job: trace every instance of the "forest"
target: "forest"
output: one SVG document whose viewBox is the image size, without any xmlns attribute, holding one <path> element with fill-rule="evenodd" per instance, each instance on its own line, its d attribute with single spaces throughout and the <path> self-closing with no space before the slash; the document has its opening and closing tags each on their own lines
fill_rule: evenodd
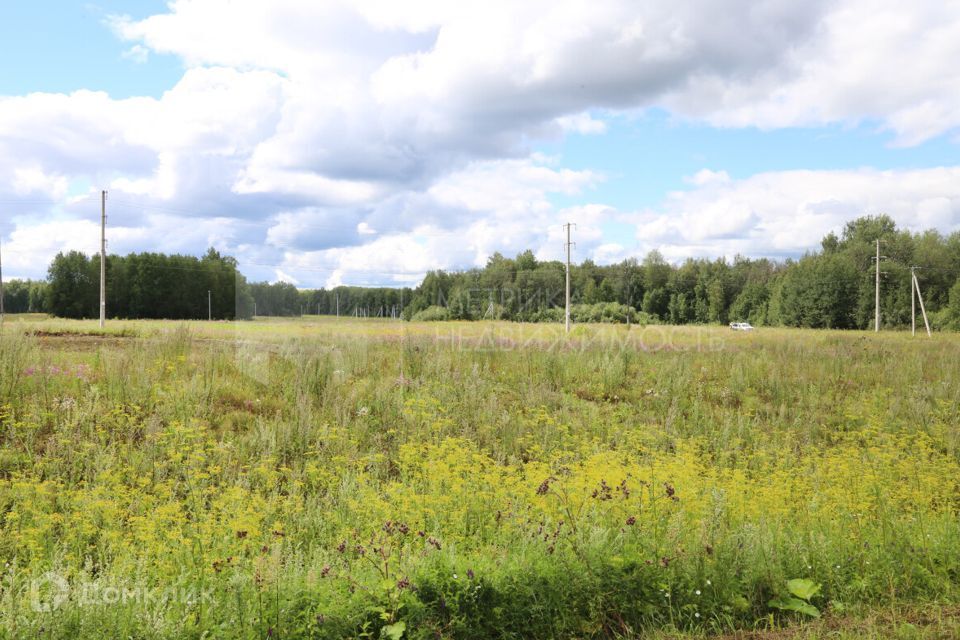
<svg viewBox="0 0 960 640">
<path fill-rule="evenodd" d="M 796 260 L 748 259 L 689 259 L 680 264 L 669 264 L 656 250 L 641 258 L 603 266 L 588 260 L 571 267 L 572 314 L 574 322 L 611 322 L 701 324 L 747 321 L 755 325 L 850 329 L 864 329 L 873 326 L 876 240 L 881 240 L 881 327 L 904 327 L 911 322 L 911 267 L 915 267 L 924 302 L 934 328 L 960 329 L 960 231 L 946 236 L 932 229 L 918 233 L 898 229 L 892 218 L 882 215 L 861 217 L 846 224 L 839 236 L 832 232 L 822 239 L 821 247 Z M 290 283 L 248 283 L 233 258 L 211 249 L 202 257 L 145 253 L 107 257 L 108 316 L 117 318 L 226 319 L 309 314 L 435 320 L 501 319 L 530 322 L 561 321 L 564 307 L 565 267 L 561 261 L 539 261 L 529 249 L 510 259 L 496 252 L 483 267 L 458 272 L 430 271 L 416 288 L 338 286 L 330 289 L 299 289 Z M 67 318 L 96 317 L 99 297 L 99 257 L 72 252 L 55 256 L 45 282 L 13 281 L 5 284 L 4 305 L 7 313 L 44 312 Z"/>
<path fill-rule="evenodd" d="M 142 253 L 123 256 L 109 255 L 106 262 L 107 314 L 110 318 L 216 319 L 231 319 L 252 316 L 253 304 L 246 281 L 237 268 L 236 260 L 210 249 L 203 257 Z M 66 318 L 98 318 L 100 261 L 99 254 L 91 257 L 76 251 L 57 254 L 49 267 L 46 283 L 14 281 L 4 284 L 4 306 L 7 313 L 43 312 Z"/>
</svg>

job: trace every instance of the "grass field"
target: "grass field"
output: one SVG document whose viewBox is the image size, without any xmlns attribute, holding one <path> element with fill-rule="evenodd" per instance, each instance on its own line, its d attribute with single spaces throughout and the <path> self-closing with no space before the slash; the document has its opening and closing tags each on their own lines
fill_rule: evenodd
<svg viewBox="0 0 960 640">
<path fill-rule="evenodd" d="M 318 318 L 227 323 L 111 322 L 102 334 L 94 323 L 7 317 L 0 348 L 0 638 L 568 638 L 573 637 L 960 638 L 960 336 L 763 329 L 746 335 L 720 327 L 580 326 L 567 338 L 559 326 L 498 323 L 416 323 Z"/>
</svg>

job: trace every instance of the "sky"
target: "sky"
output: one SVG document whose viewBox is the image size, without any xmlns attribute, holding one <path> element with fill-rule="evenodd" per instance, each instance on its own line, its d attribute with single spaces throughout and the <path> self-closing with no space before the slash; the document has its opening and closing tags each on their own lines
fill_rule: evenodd
<svg viewBox="0 0 960 640">
<path fill-rule="evenodd" d="M 857 216 L 886 213 L 908 230 L 960 231 L 960 0 L 807 0 L 650 1 L 646 0 L 404 0 L 208 0 L 75 2 L 40 0 L 3 4 L 0 13 L 0 230 L 4 278 L 42 278 L 57 251 L 98 251 L 101 189 L 107 191 L 109 252 L 204 253 L 209 246 L 236 257 L 244 274 L 255 280 L 286 281 L 301 287 L 416 284 L 427 270 L 481 267 L 494 251 L 510 256 L 530 248 L 543 260 L 563 257 L 563 223 L 574 222 L 574 259 L 610 263 L 659 251 L 670 261 L 737 256 L 790 258 L 818 248 L 821 237 Z"/>
</svg>

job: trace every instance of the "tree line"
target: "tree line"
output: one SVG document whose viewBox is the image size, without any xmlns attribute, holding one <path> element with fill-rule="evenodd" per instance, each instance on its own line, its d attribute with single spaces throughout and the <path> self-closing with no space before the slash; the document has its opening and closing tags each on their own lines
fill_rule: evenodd
<svg viewBox="0 0 960 640">
<path fill-rule="evenodd" d="M 229 319 L 249 317 L 252 313 L 253 302 L 245 279 L 239 271 L 235 259 L 211 249 L 202 257 L 153 253 L 138 253 L 125 256 L 109 255 L 106 262 L 107 316 L 113 318 L 186 319 L 208 318 Z M 72 251 L 58 254 L 51 263 L 42 295 L 43 311 L 60 317 L 73 318 L 99 317 L 100 256 Z"/>
<path fill-rule="evenodd" d="M 249 288 L 258 315 L 272 316 L 317 315 L 399 318 L 412 297 L 414 289 L 406 288 L 340 286 L 329 289 L 298 289 L 293 285 L 285 282 L 271 283 L 261 282 L 251 284 Z"/>
<path fill-rule="evenodd" d="M 598 265 L 589 260 L 571 267 L 572 316 L 575 322 L 624 322 L 681 324 L 744 321 L 754 324 L 821 328 L 864 329 L 872 326 L 874 311 L 875 241 L 882 241 L 881 322 L 886 328 L 909 325 L 911 309 L 910 267 L 915 265 L 927 308 L 935 327 L 960 329 L 960 232 L 946 236 L 932 230 L 916 233 L 898 229 L 891 217 L 862 217 L 846 224 L 839 236 L 832 233 L 823 238 L 820 249 L 795 260 L 747 259 L 689 259 L 678 265 L 668 263 L 657 251 L 612 265 Z M 541 261 L 529 249 L 510 259 L 496 252 L 483 267 L 458 272 L 432 271 L 414 288 L 344 286 L 305 290 L 288 283 L 248 283 L 238 270 L 236 260 L 211 249 L 202 257 L 145 253 L 107 257 L 108 315 L 115 318 L 208 318 L 208 309 L 214 319 L 245 319 L 254 316 L 332 315 L 430 320 L 459 319 L 498 319 L 537 322 L 562 321 L 565 292 L 565 265 L 559 261 Z M 5 284 L 4 301 L 7 312 L 45 312 L 64 317 L 97 317 L 99 300 L 99 257 L 73 252 L 58 255 L 49 267 L 47 282 L 15 281 Z"/>
<path fill-rule="evenodd" d="M 924 300 L 937 328 L 960 328 L 960 232 L 945 236 L 933 230 L 916 233 L 898 229 L 890 217 L 882 215 L 862 217 L 847 223 L 839 236 L 832 233 L 823 238 L 820 249 L 795 260 L 777 261 L 766 259 L 689 259 L 678 265 L 669 264 L 656 250 L 644 257 L 601 267 L 588 260 L 570 269 L 573 321 L 659 322 L 672 324 L 746 322 L 754 324 L 821 328 L 864 329 L 873 325 L 874 313 L 875 242 L 879 239 L 885 259 L 881 261 L 881 326 L 900 327 L 910 324 L 911 310 L 910 266 L 916 266 Z M 428 273 L 405 312 L 406 317 L 425 319 L 461 319 L 498 318 L 528 321 L 560 321 L 564 302 L 565 265 L 558 261 L 538 261 L 529 250 L 512 259 L 494 253 L 484 267 L 453 274 L 439 271 Z"/>
</svg>

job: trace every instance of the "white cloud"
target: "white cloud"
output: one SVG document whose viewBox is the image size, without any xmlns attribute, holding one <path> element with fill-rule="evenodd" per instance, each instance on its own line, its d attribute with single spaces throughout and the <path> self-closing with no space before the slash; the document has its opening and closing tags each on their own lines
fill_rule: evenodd
<svg viewBox="0 0 960 640">
<path fill-rule="evenodd" d="M 100 237 L 99 206 L 97 202 L 97 215 L 91 215 L 86 219 L 64 219 L 56 217 L 21 217 L 13 220 L 13 227 L 3 245 L 3 264 L 5 272 L 29 278 L 43 278 L 49 264 L 57 253 L 76 250 L 89 255 L 98 254 Z M 231 251 L 237 247 L 236 238 L 237 220 L 224 218 L 192 219 L 170 214 L 153 214 L 143 224 L 108 223 L 108 252 L 120 254 L 146 250 L 174 253 L 187 250 L 198 254 L 210 247 Z M 88 208 L 93 209 L 92 200 L 88 200 Z"/>
<path fill-rule="evenodd" d="M 65 176 L 57 174 L 49 174 L 37 165 L 25 167 L 18 167 L 13 170 L 12 188 L 15 194 L 22 196 L 37 194 L 47 196 L 54 200 L 62 198 L 66 193 L 68 186 L 68 181 Z"/>
<path fill-rule="evenodd" d="M 607 129 L 606 123 L 601 120 L 595 119 L 588 113 L 585 112 L 569 116 L 562 116 L 556 119 L 557 124 L 566 132 L 574 132 L 582 135 L 599 134 L 605 133 Z"/>
<path fill-rule="evenodd" d="M 600 181 L 603 177 L 591 171 L 578 171 L 550 168 L 537 158 L 507 160 L 476 162 L 457 172 L 445 177 L 428 189 L 427 193 L 440 204 L 471 211 L 492 212 L 500 215 L 546 209 L 550 207 L 547 197 L 549 193 L 575 195 Z"/>
<path fill-rule="evenodd" d="M 638 246 L 644 251 L 658 247 L 668 258 L 681 259 L 690 256 L 743 255 L 758 256 L 796 256 L 817 246 L 824 235 L 831 231 L 839 231 L 845 222 L 860 215 L 888 214 L 903 228 L 915 231 L 933 227 L 947 233 L 960 229 L 960 167 L 894 171 L 861 170 L 821 171 L 792 171 L 761 173 L 742 180 L 707 181 L 690 190 L 672 193 L 661 207 L 631 216 L 637 227 Z"/>
<path fill-rule="evenodd" d="M 99 225 L 89 221 L 47 221 L 36 224 L 20 226 L 14 229 L 3 247 L 3 267 L 6 274 L 22 274 L 28 277 L 41 277 L 45 275 L 48 263 L 57 252 L 75 250 L 90 254 L 98 249 Z"/>
<path fill-rule="evenodd" d="M 666 106 L 722 126 L 757 126 L 768 129 L 789 126 L 814 126 L 829 123 L 857 123 L 874 121 L 895 134 L 897 145 L 913 145 L 960 128 L 960 73 L 955 62 L 960 56 L 960 13 L 956 2 L 921 1 L 905 3 L 894 0 L 850 0 L 830 3 L 817 21 L 817 28 L 802 39 L 784 43 L 782 59 L 752 77 L 694 74 L 684 86 L 672 90 L 665 101 Z"/>
<path fill-rule="evenodd" d="M 273 281 L 273 283 L 283 282 L 295 285 L 299 284 L 298 280 L 292 276 L 286 273 L 280 269 L 275 269 L 275 278 Z"/>
<path fill-rule="evenodd" d="M 672 255 L 727 252 L 794 254 L 816 244 L 825 230 L 858 213 L 887 210 L 908 226 L 956 227 L 957 195 L 946 182 L 956 170 L 764 173 L 738 181 L 722 170 L 702 170 L 687 180 L 690 189 L 669 195 L 662 208 L 628 216 L 591 200 L 604 175 L 531 153 L 540 139 L 605 133 L 607 116 L 659 106 L 678 116 L 730 127 L 875 123 L 905 146 L 954 131 L 960 126 L 960 12 L 952 1 L 835 0 L 638 3 L 622 0 L 493 0 L 480 4 L 431 0 L 351 2 L 344 0 L 172 0 L 167 11 L 140 21 L 118 16 L 110 22 L 135 62 L 152 52 L 178 55 L 187 67 L 182 78 L 159 98 L 116 99 L 96 91 L 0 97 L 0 197 L 52 200 L 52 207 L 23 204 L 16 223 L 0 222 L 35 275 L 54 250 L 84 244 L 97 207 L 75 194 L 108 186 L 115 248 L 198 251 L 205 242 L 235 249 L 242 258 L 290 273 L 301 282 L 316 281 L 316 272 L 333 282 L 406 280 L 431 268 L 477 265 L 495 250 L 510 253 L 533 247 L 541 258 L 561 257 L 561 223 L 577 221 L 577 256 L 609 261 L 646 247 L 661 246 Z M 638 224 L 638 247 L 605 237 L 606 222 Z M 54 212 L 61 227 L 74 233 L 52 232 Z M 557 210 L 556 200 L 580 203 Z"/>
<path fill-rule="evenodd" d="M 320 229 L 324 216 L 341 215 L 330 211 L 279 215 L 268 237 L 278 239 L 283 228 L 286 240 L 275 245 L 287 249 L 282 256 L 282 266 L 287 272 L 315 280 L 325 276 L 327 285 L 385 283 L 408 284 L 418 282 L 428 270 L 482 266 L 491 254 L 497 251 L 512 255 L 532 247 L 540 258 L 556 259 L 561 252 L 560 225 L 568 219 L 578 220 L 578 249 L 586 257 L 602 239 L 600 224 L 613 210 L 601 205 L 589 205 L 559 210 L 550 205 L 549 193 L 578 193 L 599 178 L 594 174 L 546 167 L 550 159 L 536 156 L 527 159 L 477 162 L 440 180 L 424 194 L 414 197 L 412 205 L 418 214 L 409 226 L 392 227 L 386 232 L 377 225 L 376 236 L 362 233 L 361 229 L 372 230 L 373 226 L 365 220 L 357 224 L 357 234 L 349 240 L 340 240 L 314 250 L 303 240 L 312 229 Z M 374 212 L 373 218 L 385 222 L 387 218 Z"/>
<path fill-rule="evenodd" d="M 626 247 L 618 243 L 608 243 L 600 245 L 596 248 L 592 257 L 595 262 L 599 264 L 607 264 L 619 262 L 631 257 L 635 257 L 633 250 Z"/>
<path fill-rule="evenodd" d="M 121 55 L 124 59 L 127 59 L 137 64 L 145 64 L 149 59 L 149 49 L 142 45 L 137 44 L 124 51 Z"/>
<path fill-rule="evenodd" d="M 694 175 L 684 179 L 688 183 L 697 186 L 704 186 L 710 184 L 724 184 L 730 182 L 730 177 L 726 171 L 714 171 L 705 168 L 699 171 Z"/>
</svg>

